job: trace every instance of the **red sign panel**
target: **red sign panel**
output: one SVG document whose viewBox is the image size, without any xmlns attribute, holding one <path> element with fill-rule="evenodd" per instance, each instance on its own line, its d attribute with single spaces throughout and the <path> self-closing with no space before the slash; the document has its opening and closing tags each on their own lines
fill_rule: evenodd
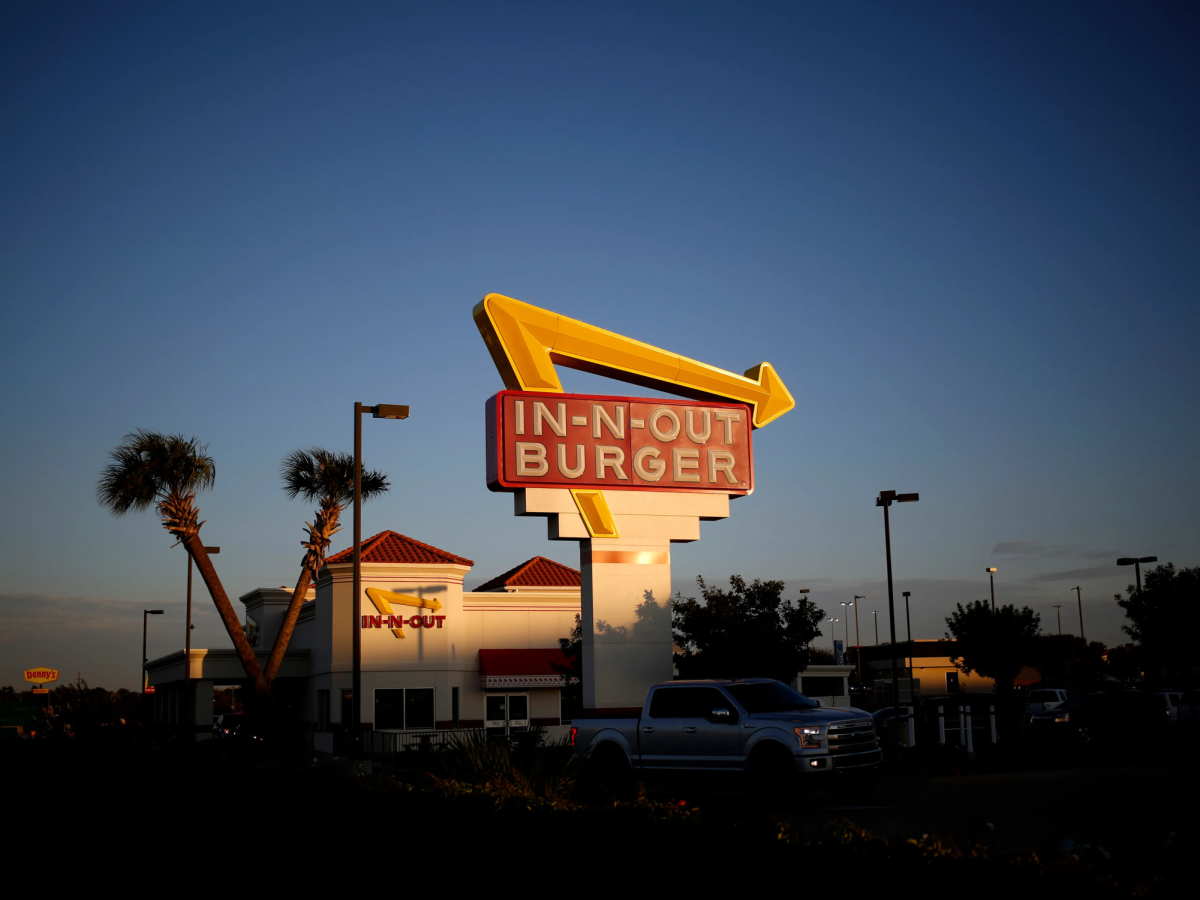
<svg viewBox="0 0 1200 900">
<path fill-rule="evenodd" d="M 713 491 L 729 494 L 749 494 L 752 490 L 751 411 L 747 405 L 553 393 L 502 391 L 487 401 L 487 477 L 489 489 L 498 491 L 537 486 L 618 490 Z"/>
</svg>

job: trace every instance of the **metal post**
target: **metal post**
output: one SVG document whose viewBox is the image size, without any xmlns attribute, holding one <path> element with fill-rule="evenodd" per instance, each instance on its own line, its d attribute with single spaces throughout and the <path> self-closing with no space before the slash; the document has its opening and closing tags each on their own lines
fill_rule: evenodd
<svg viewBox="0 0 1200 900">
<path fill-rule="evenodd" d="M 997 735 L 995 711 L 994 705 L 989 705 L 989 711 L 991 742 L 993 745 L 997 744 Z"/>
<path fill-rule="evenodd" d="M 916 736 L 914 716 L 914 706 L 907 706 L 908 724 L 908 745 L 910 748 L 916 746 Z"/>
<path fill-rule="evenodd" d="M 890 501 L 883 502 L 885 526 L 885 545 L 887 566 L 890 632 L 892 658 L 893 718 L 898 720 L 899 709 L 898 660 L 896 650 L 896 633 L 894 609 L 892 566 L 890 547 L 890 528 L 889 515 Z"/>
<path fill-rule="evenodd" d="M 352 651 L 352 750 L 360 759 L 362 750 L 361 705 L 361 545 L 361 453 L 363 404 L 356 402 L 354 406 L 354 481 L 353 552 Z"/>
<path fill-rule="evenodd" d="M 959 715 L 958 716 L 959 742 L 961 746 L 966 746 L 967 742 L 964 726 L 964 708 L 961 704 L 958 708 Z"/>
<path fill-rule="evenodd" d="M 910 688 L 911 690 L 912 667 L 912 654 L 911 621 L 909 607 L 909 600 L 911 592 L 905 591 L 903 595 L 905 599 L 906 611 L 906 626 L 907 640 L 909 652 L 908 661 L 908 676 L 910 679 Z"/>
<path fill-rule="evenodd" d="M 1061 605 L 1052 605 L 1056 609 L 1058 626 L 1057 633 L 1061 637 Z"/>
<path fill-rule="evenodd" d="M 181 705 L 181 724 L 188 722 L 194 725 L 193 718 L 190 712 L 192 706 L 191 687 L 190 656 L 190 633 L 192 629 L 191 617 L 192 609 L 192 560 L 191 553 L 187 552 L 188 564 L 186 610 L 184 673 L 184 696 Z M 190 735 L 190 740 L 194 742 L 195 728 L 185 728 L 185 735 Z"/>
<path fill-rule="evenodd" d="M 938 734 L 939 744 L 944 746 L 946 742 L 945 735 L 945 728 L 944 707 L 940 705 L 937 707 L 938 725 Z"/>
<path fill-rule="evenodd" d="M 970 708 L 968 705 L 965 715 L 966 737 L 966 742 L 968 757 L 974 757 L 974 752 L 972 720 Z"/>
<path fill-rule="evenodd" d="M 1081 638 L 1083 641 L 1086 648 L 1087 641 L 1084 632 L 1081 598 L 1081 587 L 1077 586 L 1076 588 L 1078 608 L 1080 624 Z M 1140 578 L 1139 580 L 1139 593 L 1140 591 Z"/>
<path fill-rule="evenodd" d="M 1136 585 L 1139 595 L 1142 589 L 1140 574 L 1140 558 L 1134 562 L 1135 568 Z"/>
<path fill-rule="evenodd" d="M 858 671 L 858 676 L 860 688 L 862 687 L 861 641 L 859 629 L 858 610 L 857 600 L 866 598 L 854 595 L 856 631 L 856 659 Z"/>
<path fill-rule="evenodd" d="M 991 610 L 994 614 L 995 610 L 994 581 L 994 572 L 989 572 L 989 576 L 991 595 Z"/>
<path fill-rule="evenodd" d="M 139 690 L 139 694 L 143 694 L 146 686 L 147 641 L 147 626 L 149 611 L 144 609 L 143 622 L 143 650 L 141 670 L 141 676 Z"/>
<path fill-rule="evenodd" d="M 875 632 L 875 643 L 877 647 L 879 643 L 878 628 L 877 611 L 872 610 Z"/>
</svg>

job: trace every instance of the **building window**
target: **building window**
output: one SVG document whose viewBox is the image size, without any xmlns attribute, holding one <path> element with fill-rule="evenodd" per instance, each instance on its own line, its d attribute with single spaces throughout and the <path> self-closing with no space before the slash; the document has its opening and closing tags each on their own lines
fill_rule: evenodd
<svg viewBox="0 0 1200 900">
<path fill-rule="evenodd" d="M 330 731 L 330 691 L 327 689 L 317 690 L 317 731 L 324 732 Z"/>
<path fill-rule="evenodd" d="M 373 726 L 375 730 L 432 730 L 434 726 L 434 700 L 432 688 L 410 688 L 406 689 L 375 689 L 375 705 Z"/>
</svg>

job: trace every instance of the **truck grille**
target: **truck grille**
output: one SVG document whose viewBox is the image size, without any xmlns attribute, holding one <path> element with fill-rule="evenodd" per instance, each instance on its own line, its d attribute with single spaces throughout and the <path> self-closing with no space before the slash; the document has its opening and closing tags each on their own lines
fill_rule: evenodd
<svg viewBox="0 0 1200 900">
<path fill-rule="evenodd" d="M 834 756 L 844 754 L 867 752 L 876 749 L 877 745 L 873 722 L 869 719 L 835 723 L 828 728 L 829 753 Z"/>
</svg>

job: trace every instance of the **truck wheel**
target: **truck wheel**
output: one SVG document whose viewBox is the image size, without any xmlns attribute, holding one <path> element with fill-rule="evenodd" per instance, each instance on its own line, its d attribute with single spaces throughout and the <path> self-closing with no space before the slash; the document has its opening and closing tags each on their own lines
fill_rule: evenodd
<svg viewBox="0 0 1200 900">
<path fill-rule="evenodd" d="M 752 792 L 758 801 L 765 804 L 792 806 L 800 800 L 799 778 L 795 768 L 794 756 L 785 748 L 772 742 L 767 742 L 757 748 L 749 762 L 748 773 Z"/>
</svg>

